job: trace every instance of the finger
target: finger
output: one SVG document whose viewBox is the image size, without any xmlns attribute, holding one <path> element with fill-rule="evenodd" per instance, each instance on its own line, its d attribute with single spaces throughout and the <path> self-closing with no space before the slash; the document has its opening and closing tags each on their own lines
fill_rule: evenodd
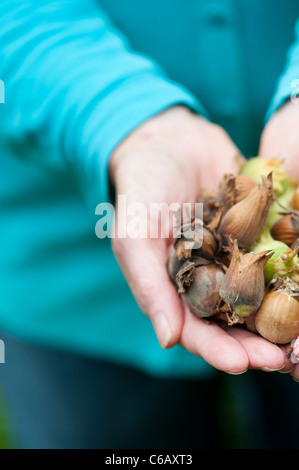
<svg viewBox="0 0 299 470">
<path fill-rule="evenodd" d="M 124 239 L 115 241 L 113 246 L 116 257 L 131 289 L 136 301 L 143 312 L 148 316 L 151 321 L 161 347 L 166 348 L 171 347 L 179 341 L 183 324 L 183 310 L 182 303 L 177 293 L 175 288 L 171 282 L 167 270 L 167 254 L 168 252 L 165 240 L 158 239 L 154 240 L 144 239 Z"/>
<path fill-rule="evenodd" d="M 214 323 L 197 318 L 185 308 L 185 319 L 180 344 L 186 349 L 193 354 L 201 357 L 214 367 L 219 370 L 233 374 L 239 374 L 245 372 L 249 366 L 249 361 L 248 356 L 243 346 L 234 338 L 226 333 L 227 332 Z"/>
<path fill-rule="evenodd" d="M 246 351 L 249 359 L 249 367 L 255 369 L 261 369 L 265 371 L 276 371 L 285 367 L 286 362 L 286 358 L 281 348 L 259 336 L 247 330 L 236 327 L 228 327 L 226 330 L 228 334 L 237 340 L 243 347 Z"/>
<path fill-rule="evenodd" d="M 290 344 L 284 347 L 286 355 L 287 355 L 289 361 L 290 367 L 291 368 L 292 366 L 292 371 L 291 369 L 290 373 L 296 381 L 299 375 L 299 368 L 298 370 L 299 364 L 299 357 L 298 359 L 299 353 L 299 342 L 298 338 L 293 340 Z"/>
<path fill-rule="evenodd" d="M 280 158 L 284 160 L 284 167 L 291 175 L 298 174 L 299 169 L 298 158 L 298 134 L 296 130 L 298 126 L 296 122 L 299 122 L 298 116 L 293 115 L 294 107 L 293 109 L 288 106 L 285 109 L 291 112 L 288 116 L 285 112 L 285 110 L 280 110 L 284 113 L 279 112 L 269 121 L 262 134 L 260 143 L 259 154 L 262 157 L 267 159 Z M 295 110 L 298 113 L 299 108 Z"/>
<path fill-rule="evenodd" d="M 267 159 L 271 159 L 277 157 L 281 157 L 282 159 L 282 155 L 285 155 L 286 149 L 287 148 L 282 149 L 281 146 L 283 144 L 277 135 L 271 135 L 270 131 L 263 133 L 263 135 L 260 144 L 259 153 L 258 151 L 259 156 Z"/>
<path fill-rule="evenodd" d="M 286 345 L 281 345 L 279 346 L 285 357 L 285 366 L 278 372 L 285 373 L 292 373 L 295 368 L 295 364 L 291 361 L 289 352 Z"/>
<path fill-rule="evenodd" d="M 291 375 L 295 381 L 299 382 L 299 364 L 295 365 L 294 369 L 291 373 Z"/>
</svg>

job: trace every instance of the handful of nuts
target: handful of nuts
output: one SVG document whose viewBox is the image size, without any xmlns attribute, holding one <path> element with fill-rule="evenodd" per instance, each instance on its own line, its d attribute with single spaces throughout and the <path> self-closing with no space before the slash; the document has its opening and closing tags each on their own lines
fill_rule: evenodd
<svg viewBox="0 0 299 470">
<path fill-rule="evenodd" d="M 224 175 L 216 192 L 207 189 L 202 193 L 203 213 L 202 220 L 192 218 L 187 222 L 193 229 L 200 228 L 204 240 L 199 244 L 193 231 L 190 237 L 181 225 L 180 235 L 174 242 L 168 262 L 168 272 L 182 299 L 192 313 L 198 317 L 208 319 L 226 327 L 238 325 L 264 337 L 274 343 L 287 345 L 293 362 L 298 362 L 291 349 L 299 335 L 299 186 L 297 181 L 288 175 L 283 167 L 283 161 L 278 159 L 267 160 L 260 157 L 254 157 L 240 165 L 239 173 Z"/>
</svg>

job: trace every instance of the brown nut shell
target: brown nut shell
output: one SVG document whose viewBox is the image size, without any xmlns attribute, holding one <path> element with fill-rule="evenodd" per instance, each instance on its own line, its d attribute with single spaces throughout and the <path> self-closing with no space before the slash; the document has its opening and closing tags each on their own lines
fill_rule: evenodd
<svg viewBox="0 0 299 470">
<path fill-rule="evenodd" d="M 291 213 L 289 213 L 280 218 L 273 226 L 271 229 L 271 234 L 273 238 L 280 241 L 284 243 L 290 247 L 295 243 L 299 236 L 298 225 L 298 216 L 295 216 Z"/>
<path fill-rule="evenodd" d="M 277 291 L 268 294 L 264 299 L 261 306 L 256 315 L 255 322 L 256 329 L 261 336 L 274 343 L 281 344 L 287 344 L 299 336 L 299 301 L 285 292 Z"/>
<path fill-rule="evenodd" d="M 192 266 L 193 263 L 186 263 L 177 276 L 177 280 L 182 299 L 192 313 L 200 318 L 206 318 L 214 316 L 219 299 L 219 289 L 225 274 L 221 267 L 213 263 L 204 265 Z"/>
<path fill-rule="evenodd" d="M 299 186 L 298 186 L 295 191 L 293 196 L 292 203 L 292 208 L 295 210 L 299 211 Z"/>
</svg>

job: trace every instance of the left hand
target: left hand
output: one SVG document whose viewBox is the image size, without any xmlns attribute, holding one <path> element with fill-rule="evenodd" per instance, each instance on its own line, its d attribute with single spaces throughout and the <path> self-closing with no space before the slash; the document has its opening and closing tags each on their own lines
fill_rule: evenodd
<svg viewBox="0 0 299 470">
<path fill-rule="evenodd" d="M 292 103 L 291 101 L 287 101 L 272 117 L 267 124 L 262 134 L 259 151 L 259 155 L 265 158 L 271 158 L 276 157 L 284 159 L 284 166 L 287 172 L 299 180 L 299 103 Z M 299 364 L 295 365 L 288 360 L 285 367 L 281 372 L 290 372 L 294 379 L 299 381 Z"/>
</svg>

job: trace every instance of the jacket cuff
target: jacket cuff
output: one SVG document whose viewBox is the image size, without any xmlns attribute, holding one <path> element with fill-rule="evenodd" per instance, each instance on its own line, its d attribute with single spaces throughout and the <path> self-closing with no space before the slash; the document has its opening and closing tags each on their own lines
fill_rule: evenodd
<svg viewBox="0 0 299 470">
<path fill-rule="evenodd" d="M 297 40 L 290 49 L 288 53 L 287 62 L 283 75 L 280 78 L 273 98 L 268 109 L 266 116 L 266 122 L 268 122 L 272 115 L 289 99 L 298 91 L 299 83 L 299 20 L 296 25 L 296 36 Z"/>
<path fill-rule="evenodd" d="M 270 120 L 271 116 L 287 101 L 297 92 L 298 95 L 299 83 L 299 65 L 296 67 L 292 67 L 280 80 L 275 94 L 268 109 L 266 116 L 266 124 Z"/>
</svg>

